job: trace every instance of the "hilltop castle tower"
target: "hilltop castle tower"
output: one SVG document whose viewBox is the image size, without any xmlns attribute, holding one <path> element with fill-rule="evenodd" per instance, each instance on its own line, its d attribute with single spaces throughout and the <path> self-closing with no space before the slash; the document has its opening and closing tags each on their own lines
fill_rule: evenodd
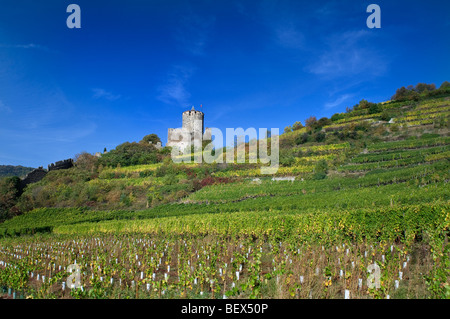
<svg viewBox="0 0 450 319">
<path fill-rule="evenodd" d="M 182 128 L 168 128 L 168 141 L 166 145 L 172 147 L 176 146 L 183 150 L 187 147 L 194 145 L 195 141 L 199 142 L 201 146 L 203 140 L 211 140 L 211 130 L 208 128 L 204 129 L 204 113 L 200 111 L 195 110 L 194 105 L 191 110 L 185 111 L 182 114 Z"/>
</svg>

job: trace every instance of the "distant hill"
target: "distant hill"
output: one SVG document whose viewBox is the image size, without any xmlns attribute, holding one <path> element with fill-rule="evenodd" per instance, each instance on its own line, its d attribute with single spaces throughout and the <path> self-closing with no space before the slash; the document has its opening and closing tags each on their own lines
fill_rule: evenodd
<svg viewBox="0 0 450 319">
<path fill-rule="evenodd" d="M 8 165 L 0 165 L 0 178 L 2 177 L 15 176 L 23 177 L 24 176 L 33 170 L 35 168 L 29 167 L 18 166 Z"/>
</svg>

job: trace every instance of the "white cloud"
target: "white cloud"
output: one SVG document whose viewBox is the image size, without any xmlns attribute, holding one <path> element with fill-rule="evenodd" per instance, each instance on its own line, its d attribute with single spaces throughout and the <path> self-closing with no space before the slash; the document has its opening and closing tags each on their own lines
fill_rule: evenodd
<svg viewBox="0 0 450 319">
<path fill-rule="evenodd" d="M 189 102 L 190 94 L 186 88 L 187 83 L 189 79 L 192 75 L 194 71 L 193 67 L 185 66 L 174 66 L 172 70 L 169 72 L 168 77 L 166 83 L 158 88 L 159 94 L 157 99 L 165 103 L 179 106 L 184 108 L 190 104 Z"/>
<path fill-rule="evenodd" d="M 114 101 L 119 99 L 120 97 L 121 99 L 121 95 L 114 94 L 110 92 L 100 88 L 93 88 L 92 90 L 93 94 L 93 98 L 94 98 L 98 99 L 103 98 L 110 101 Z"/>
<path fill-rule="evenodd" d="M 336 77 L 351 76 L 363 74 L 373 76 L 378 76 L 382 75 L 386 72 L 388 63 L 386 57 L 375 51 L 370 45 L 370 38 L 372 34 L 365 30 L 359 31 L 351 31 L 333 35 L 324 41 L 327 49 L 318 54 L 318 59 L 306 68 L 308 72 L 318 75 L 329 77 Z"/>
<path fill-rule="evenodd" d="M 330 109 L 335 107 L 341 104 L 345 101 L 349 99 L 349 98 L 353 96 L 350 94 L 346 94 L 342 95 L 335 100 L 327 103 L 324 105 L 326 109 Z"/>
<path fill-rule="evenodd" d="M 31 43 L 27 44 L 0 44 L 0 48 L 4 48 L 21 49 L 32 49 L 44 51 L 49 52 L 55 52 L 47 47 L 42 45 Z"/>
</svg>

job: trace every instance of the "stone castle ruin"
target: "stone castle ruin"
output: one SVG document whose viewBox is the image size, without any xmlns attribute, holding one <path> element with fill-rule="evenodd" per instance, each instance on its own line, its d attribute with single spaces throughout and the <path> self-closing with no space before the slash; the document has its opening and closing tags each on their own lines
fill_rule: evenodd
<svg viewBox="0 0 450 319">
<path fill-rule="evenodd" d="M 73 159 L 67 159 L 65 160 L 59 161 L 55 163 L 48 165 L 48 171 L 55 170 L 66 169 L 70 168 L 74 166 L 73 161 Z"/>
<path fill-rule="evenodd" d="M 172 147 L 177 147 L 181 150 L 186 150 L 184 149 L 189 148 L 193 145 L 202 145 L 202 140 L 211 140 L 211 129 L 207 128 L 205 131 L 204 124 L 204 113 L 200 111 L 195 110 L 194 105 L 191 110 L 186 111 L 182 113 L 182 128 L 168 128 L 168 141 L 166 145 Z"/>
<path fill-rule="evenodd" d="M 26 177 L 21 180 L 20 183 L 20 187 L 22 190 L 29 184 L 38 182 L 43 179 L 46 175 L 47 174 L 47 170 L 43 169 L 43 167 L 42 166 L 36 169 L 35 169 L 26 175 Z"/>
<path fill-rule="evenodd" d="M 166 146 L 174 147 L 178 147 L 181 151 L 193 145 L 197 145 L 201 146 L 203 141 L 207 140 L 210 141 L 212 136 L 210 127 L 205 129 L 204 124 L 204 113 L 196 110 L 193 106 L 192 109 L 182 113 L 182 128 L 168 128 L 168 141 Z M 21 186 L 22 190 L 29 184 L 38 182 L 44 178 L 48 172 L 55 170 L 68 169 L 74 166 L 74 162 L 73 159 L 65 159 L 67 160 L 58 161 L 49 165 L 47 170 L 42 167 L 42 166 L 27 174 L 27 176 L 21 180 Z M 154 145 L 158 149 L 163 148 L 160 142 Z M 96 153 L 95 156 L 100 157 L 101 153 Z"/>
</svg>

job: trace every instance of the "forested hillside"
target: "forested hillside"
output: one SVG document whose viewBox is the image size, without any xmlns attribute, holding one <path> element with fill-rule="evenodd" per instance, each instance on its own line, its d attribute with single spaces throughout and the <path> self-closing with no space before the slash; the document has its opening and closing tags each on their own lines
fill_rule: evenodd
<svg viewBox="0 0 450 319">
<path fill-rule="evenodd" d="M 34 169 L 35 168 L 19 166 L 7 165 L 0 165 L 0 178 L 3 177 L 9 177 L 14 176 L 23 177 Z"/>
</svg>

